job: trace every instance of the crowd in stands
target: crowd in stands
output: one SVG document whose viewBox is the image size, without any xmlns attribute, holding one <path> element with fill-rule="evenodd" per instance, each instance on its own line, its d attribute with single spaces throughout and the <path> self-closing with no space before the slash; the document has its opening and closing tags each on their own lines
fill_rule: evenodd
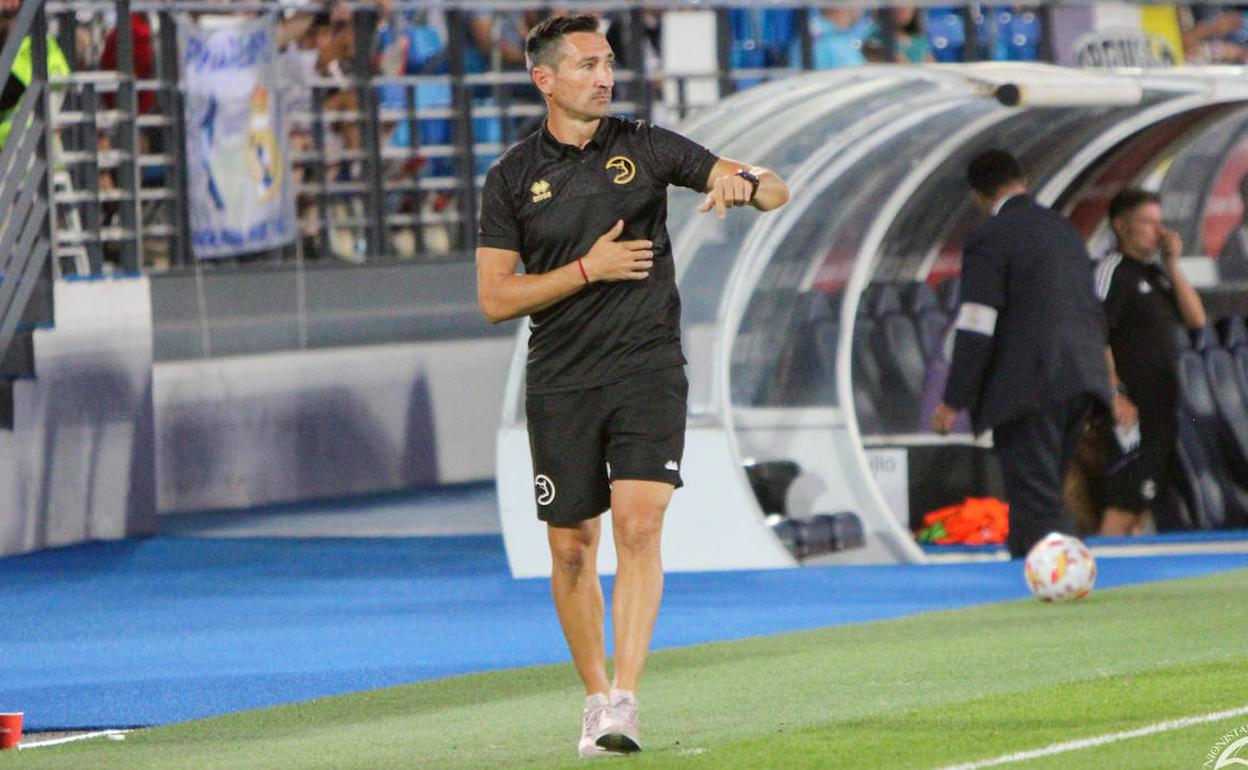
<svg viewBox="0 0 1248 770">
<path fill-rule="evenodd" d="M 467 76 L 474 117 L 471 125 L 475 150 L 472 177 L 479 179 L 498 152 L 534 129 L 542 111 L 525 73 L 523 42 L 528 30 L 541 19 L 568 9 L 555 6 L 523 11 L 474 11 L 467 4 L 457 17 L 442 9 L 398 11 L 394 0 L 377 0 L 368 24 L 358 24 L 351 7 L 340 0 L 328 0 L 319 13 L 293 7 L 281 13 L 279 40 L 295 182 L 358 183 L 364 178 L 358 76 L 391 77 L 432 76 L 424 80 L 379 85 L 387 188 L 408 186 L 386 195 L 386 215 L 411 225 L 391 228 L 389 244 L 398 255 L 447 252 L 465 248 L 469 231 L 455 207 L 466 175 L 458 160 L 449 74 L 457 70 Z M 962 6 L 934 7 L 896 6 L 874 10 L 838 7 L 788 8 L 729 8 L 725 13 L 731 39 L 732 88 L 741 88 L 793 71 L 883 63 L 953 62 L 968 59 L 1028 61 L 1039 57 L 1044 29 L 1037 7 L 1015 4 L 973 5 L 973 40 L 968 41 Z M 1248 18 L 1234 7 L 1179 4 L 1178 19 L 1187 60 L 1198 63 L 1243 62 L 1248 48 Z M 665 11 L 643 8 L 635 15 L 623 11 L 599 14 L 622 68 L 642 66 L 651 74 L 663 72 L 662 31 Z M 116 19 L 93 9 L 75 13 L 72 51 L 65 52 L 73 71 L 117 69 Z M 331 252 L 342 258 L 361 260 L 366 250 L 359 226 L 322 227 L 315 193 L 304 193 L 299 200 L 300 229 L 310 255 Z M 169 76 L 158 72 L 158 16 L 136 12 L 131 18 L 135 72 L 140 79 Z M 364 204 L 360 196 L 334 195 L 325 212 L 331 221 L 362 221 Z M 684 109 L 664 114 L 658 76 L 649 84 L 653 119 L 661 121 L 685 115 Z M 141 89 L 137 97 L 140 115 L 157 109 L 157 91 Z M 328 117 L 318 139 L 311 120 L 314 98 Z M 451 62 L 451 32 L 464 41 L 461 62 Z M 0 0 L 0 15 L 11 17 L 20 7 L 21 0 Z M 153 152 L 154 132 L 140 132 L 141 151 Z M 147 180 L 160 182 L 158 166 L 146 169 Z M 639 19 L 640 44 L 628 44 Z M 206 24 L 222 14 L 197 14 Z M 368 61 L 369 73 L 359 73 L 360 61 Z M 112 185 L 111 175 L 102 173 L 101 184 Z M 100 144 L 107 149 L 111 140 L 104 132 Z M 10 76 L 5 95 L 16 90 Z M 10 114 L 14 99 L 0 106 Z M 644 62 L 629 61 L 639 50 Z M 356 56 L 362 45 L 371 55 Z M 464 29 L 449 29 L 455 19 Z M 327 235 L 328 249 L 317 241 Z"/>
</svg>

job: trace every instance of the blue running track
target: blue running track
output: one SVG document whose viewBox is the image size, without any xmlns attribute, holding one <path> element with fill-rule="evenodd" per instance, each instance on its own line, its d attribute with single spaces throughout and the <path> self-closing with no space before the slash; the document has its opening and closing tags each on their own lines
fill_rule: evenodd
<svg viewBox="0 0 1248 770">
<path fill-rule="evenodd" d="M 168 539 L 89 544 L 0 560 L 5 621 L 0 627 L 0 711 L 25 710 L 27 730 L 153 725 L 468 672 L 564 661 L 568 658 L 551 604 L 547 580 L 513 580 L 507 571 L 501 537 L 485 536 L 354 539 Z M 1026 592 L 1017 561 L 927 566 L 845 567 L 671 575 L 654 642 L 660 648 L 896 617 L 913 613 L 1024 597 Z M 1100 559 L 1099 588 L 1248 567 L 1248 554 Z"/>
</svg>

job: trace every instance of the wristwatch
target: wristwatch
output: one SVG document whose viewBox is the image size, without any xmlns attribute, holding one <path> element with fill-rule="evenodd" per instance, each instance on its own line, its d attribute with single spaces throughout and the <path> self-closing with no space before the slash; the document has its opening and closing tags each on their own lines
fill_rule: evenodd
<svg viewBox="0 0 1248 770">
<path fill-rule="evenodd" d="M 751 184 L 752 188 L 751 194 L 749 200 L 753 201 L 757 193 L 760 183 L 759 177 L 747 170 L 742 169 L 735 172 L 735 175 L 745 180 Z"/>
</svg>

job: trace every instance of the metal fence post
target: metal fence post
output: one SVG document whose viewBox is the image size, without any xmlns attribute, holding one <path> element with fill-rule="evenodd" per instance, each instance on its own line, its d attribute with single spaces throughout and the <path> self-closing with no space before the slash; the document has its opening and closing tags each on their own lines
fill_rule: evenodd
<svg viewBox="0 0 1248 770">
<path fill-rule="evenodd" d="M 138 107 L 135 81 L 136 77 L 133 46 L 133 32 L 130 14 L 130 0 L 117 0 L 117 28 L 118 69 L 121 76 L 114 104 L 123 117 L 116 127 L 120 139 L 119 148 L 123 158 L 117 167 L 118 185 L 129 196 L 129 200 L 118 201 L 118 212 L 122 226 L 128 233 L 129 248 L 123 246 L 121 257 L 123 272 L 138 273 L 142 265 L 142 221 L 139 177 Z"/>
<path fill-rule="evenodd" d="M 811 32 L 811 15 L 813 11 L 808 7 L 804 7 L 797 10 L 797 19 L 801 59 L 800 64 L 802 69 L 808 71 L 814 68 L 813 40 Z"/>
<path fill-rule="evenodd" d="M 634 76 L 629 90 L 630 98 L 637 106 L 635 117 L 650 122 L 652 116 L 651 93 L 645 58 L 645 44 L 646 32 L 642 8 L 634 7 L 628 13 L 628 38 L 625 43 L 627 60 Z"/>
<path fill-rule="evenodd" d="M 720 8 L 715 11 L 716 24 L 717 57 L 719 72 L 720 99 L 735 93 L 736 88 L 732 72 L 733 32 L 729 8 Z"/>
<path fill-rule="evenodd" d="M 331 227 L 328 202 L 329 193 L 328 189 L 330 168 L 325 156 L 326 141 L 325 134 L 324 95 L 322 87 L 314 85 L 311 90 L 311 107 L 313 117 L 311 127 L 313 146 L 319 153 L 320 157 L 315 180 L 320 184 L 316 199 L 318 230 L 318 258 L 329 258 L 333 254 L 330 242 Z"/>
<path fill-rule="evenodd" d="M 185 266 L 193 263 L 188 199 L 189 189 L 186 144 L 185 108 L 179 80 L 179 63 L 176 21 L 171 11 L 161 11 L 159 15 L 160 55 L 159 61 L 161 86 L 159 96 L 163 107 L 162 111 L 170 121 L 165 134 L 166 150 L 171 159 L 168 187 L 174 192 L 172 200 L 173 247 L 171 260 L 173 264 Z"/>
<path fill-rule="evenodd" d="M 33 65 L 32 80 L 43 84 L 35 112 L 40 134 L 36 144 L 36 157 L 44 169 L 40 195 L 46 203 L 46 213 L 41 224 L 42 236 L 48 244 L 48 264 L 40 274 L 49 280 L 51 276 L 50 264 L 56 259 L 56 207 L 53 178 L 56 160 L 53 150 L 53 137 L 55 129 L 51 107 L 52 91 L 48 82 L 48 49 L 47 45 L 48 23 L 45 4 L 40 2 L 35 14 L 31 29 Z M 5 351 L 0 346 L 0 355 Z"/>
<path fill-rule="evenodd" d="M 882 46 L 881 54 L 884 62 L 891 63 L 897 61 L 897 27 L 896 20 L 891 7 L 884 7 L 879 9 L 877 17 L 881 36 Z"/>
<path fill-rule="evenodd" d="M 476 220 L 476 200 L 474 136 L 472 112 L 472 98 L 470 90 L 464 81 L 465 28 L 467 20 L 462 10 L 447 10 L 446 18 L 448 31 L 448 53 L 452 92 L 452 106 L 454 114 L 455 142 L 460 161 L 458 165 L 461 187 L 460 193 L 457 197 L 461 219 L 461 243 L 469 249 L 475 248 Z"/>
<path fill-rule="evenodd" d="M 365 203 L 368 224 L 367 251 L 370 259 L 383 256 L 389 241 L 386 230 L 383 192 L 384 168 L 381 156 L 381 136 L 378 113 L 380 104 L 376 87 L 372 77 L 372 66 L 376 41 L 377 18 L 375 9 L 357 9 L 353 14 L 353 33 L 356 41 L 352 68 L 357 87 L 359 111 L 363 122 L 361 136 L 366 155 L 366 179 L 367 189 Z"/>
<path fill-rule="evenodd" d="M 963 62 L 975 62 L 980 60 L 979 51 L 979 35 L 975 18 L 976 12 L 976 4 L 968 3 L 960 10 L 964 32 L 964 39 Z"/>
<path fill-rule="evenodd" d="M 1053 38 L 1056 9 L 1051 3 L 1038 10 L 1041 28 L 1041 33 L 1037 48 L 1037 59 L 1044 62 L 1057 63 L 1057 52 Z"/>
</svg>

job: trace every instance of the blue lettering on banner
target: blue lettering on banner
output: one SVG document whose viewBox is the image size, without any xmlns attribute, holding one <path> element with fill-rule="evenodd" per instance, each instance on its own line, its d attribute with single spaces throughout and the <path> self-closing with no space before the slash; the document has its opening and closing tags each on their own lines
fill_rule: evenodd
<svg viewBox="0 0 1248 770">
<path fill-rule="evenodd" d="M 210 72 L 235 69 L 246 69 L 269 60 L 271 48 L 268 30 L 257 30 L 245 39 L 235 36 L 218 36 L 214 38 L 201 38 L 193 35 L 188 37 L 183 55 L 183 65 L 189 69 Z"/>
<path fill-rule="evenodd" d="M 270 239 L 286 236 L 289 231 L 288 225 L 283 217 L 278 216 L 255 224 L 245 232 L 235 229 L 223 229 L 219 230 L 208 228 L 192 230 L 192 244 L 199 247 L 234 246 L 267 245 Z"/>
</svg>

